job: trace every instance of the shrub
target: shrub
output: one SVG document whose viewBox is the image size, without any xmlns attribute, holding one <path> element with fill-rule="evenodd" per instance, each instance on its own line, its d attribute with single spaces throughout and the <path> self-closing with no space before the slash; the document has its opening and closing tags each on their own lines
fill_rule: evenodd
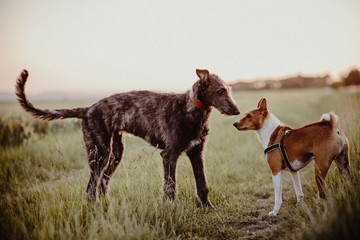
<svg viewBox="0 0 360 240">
<path fill-rule="evenodd" d="M 24 123 L 19 119 L 2 119 L 1 117 L 0 122 L 0 140 L 1 146 L 13 146 L 20 145 L 28 136 L 25 131 Z"/>
</svg>

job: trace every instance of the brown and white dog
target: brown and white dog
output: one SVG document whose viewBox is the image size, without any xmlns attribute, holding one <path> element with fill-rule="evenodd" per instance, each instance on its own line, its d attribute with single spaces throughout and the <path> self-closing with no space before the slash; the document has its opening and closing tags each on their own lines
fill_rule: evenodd
<svg viewBox="0 0 360 240">
<path fill-rule="evenodd" d="M 285 158 L 280 148 L 267 153 L 267 161 L 271 170 L 275 193 L 275 203 L 273 211 L 269 212 L 269 216 L 276 216 L 280 208 L 282 202 L 281 191 L 281 173 L 284 169 L 290 171 L 294 186 L 298 203 L 302 202 L 303 194 L 298 171 L 306 166 L 313 160 L 315 161 L 315 176 L 318 189 L 318 197 L 325 198 L 325 184 L 324 179 L 333 160 L 335 161 L 345 180 L 349 182 L 350 174 L 349 147 L 348 141 L 345 135 L 339 126 L 338 116 L 332 112 L 322 115 L 320 121 L 298 128 L 291 128 L 282 124 L 267 108 L 266 98 L 262 98 L 258 103 L 257 108 L 246 112 L 243 118 L 233 124 L 240 131 L 255 130 L 260 141 L 265 149 L 280 142 L 283 137 L 282 145 L 285 150 Z M 284 161 L 287 157 L 289 164 Z"/>
</svg>

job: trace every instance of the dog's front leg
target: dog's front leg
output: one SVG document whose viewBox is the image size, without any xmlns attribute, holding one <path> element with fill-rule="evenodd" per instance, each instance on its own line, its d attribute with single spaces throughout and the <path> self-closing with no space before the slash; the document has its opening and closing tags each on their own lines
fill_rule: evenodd
<svg viewBox="0 0 360 240">
<path fill-rule="evenodd" d="M 274 187 L 275 193 L 275 202 L 273 211 L 269 212 L 268 216 L 276 216 L 279 210 L 282 203 L 282 198 L 281 193 L 282 189 L 281 182 L 281 171 L 276 174 L 277 175 L 272 175 L 272 179 Z"/>
<path fill-rule="evenodd" d="M 209 190 L 207 184 L 206 178 L 204 170 L 204 160 L 202 154 L 203 145 L 199 144 L 187 152 L 187 154 L 191 162 L 195 178 L 197 191 L 197 194 L 202 203 L 206 206 L 213 208 L 213 206 L 209 200 L 208 197 Z"/>
<path fill-rule="evenodd" d="M 164 149 L 161 153 L 162 159 L 163 157 L 164 177 L 164 184 L 163 189 L 165 196 L 171 199 L 174 199 L 176 192 L 176 170 L 177 160 L 180 154 L 170 150 L 169 150 Z"/>
<path fill-rule="evenodd" d="M 291 172 L 291 176 L 293 183 L 297 198 L 297 204 L 301 203 L 303 198 L 303 194 L 300 180 L 299 172 Z"/>
</svg>

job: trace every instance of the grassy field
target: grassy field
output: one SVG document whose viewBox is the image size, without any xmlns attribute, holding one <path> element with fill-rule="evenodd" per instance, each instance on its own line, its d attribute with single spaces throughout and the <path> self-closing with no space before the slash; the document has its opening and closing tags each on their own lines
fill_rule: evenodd
<svg viewBox="0 0 360 240">
<path fill-rule="evenodd" d="M 183 155 L 179 158 L 177 172 L 177 195 L 174 201 L 165 200 L 162 195 L 162 160 L 157 149 L 153 148 L 141 139 L 126 135 L 124 157 L 111 181 L 108 199 L 104 199 L 95 204 L 89 204 L 82 195 L 90 175 L 78 120 L 65 120 L 48 123 L 33 119 L 22 111 L 16 103 L 0 103 L 1 122 L 0 171 L 0 234 L 4 239 L 353 239 L 360 236 L 360 90 L 348 90 L 332 91 L 313 90 L 244 92 L 233 93 L 242 114 L 255 106 L 261 97 L 267 97 L 269 109 L 283 122 L 290 126 L 297 127 L 319 120 L 322 113 L 333 111 L 339 115 L 341 126 L 350 141 L 352 176 L 352 185 L 345 184 L 334 162 L 326 179 L 328 194 L 326 200 L 318 200 L 314 174 L 314 165 L 311 164 L 300 173 L 305 198 L 303 204 L 296 206 L 296 198 L 289 173 L 285 173 L 282 181 L 283 191 L 283 204 L 277 217 L 267 217 L 273 206 L 274 196 L 270 170 L 263 154 L 263 150 L 254 132 L 237 132 L 231 124 L 240 117 L 224 117 L 214 110 L 210 120 L 210 134 L 205 155 L 207 180 L 210 188 L 210 199 L 215 206 L 214 210 L 203 208 L 196 197 L 194 179 L 189 160 Z M 51 108 L 63 108 L 89 105 L 94 102 L 35 103 L 38 107 Z"/>
</svg>

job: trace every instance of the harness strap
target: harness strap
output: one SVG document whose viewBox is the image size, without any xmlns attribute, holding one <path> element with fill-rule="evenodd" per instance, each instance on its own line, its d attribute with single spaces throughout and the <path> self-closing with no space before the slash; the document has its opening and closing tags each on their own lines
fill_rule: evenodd
<svg viewBox="0 0 360 240">
<path fill-rule="evenodd" d="M 285 137 L 291 130 L 286 130 L 280 141 L 280 143 L 275 144 L 268 147 L 264 150 L 264 154 L 266 155 L 267 153 L 272 151 L 278 148 L 280 148 L 282 154 L 286 164 L 289 169 L 293 172 L 298 172 L 292 166 L 289 160 L 284 147 L 283 144 Z"/>
<path fill-rule="evenodd" d="M 286 135 L 289 132 L 285 132 L 285 133 L 280 142 L 280 149 L 282 153 L 284 159 L 287 165 L 290 170 L 290 171 L 295 172 L 297 171 L 292 167 L 292 166 L 289 160 L 284 147 L 283 145 L 284 139 Z"/>
<path fill-rule="evenodd" d="M 272 145 L 268 147 L 264 150 L 264 154 L 266 155 L 267 153 L 272 151 L 278 148 L 280 148 L 280 143 L 278 143 L 273 145 Z"/>
</svg>

